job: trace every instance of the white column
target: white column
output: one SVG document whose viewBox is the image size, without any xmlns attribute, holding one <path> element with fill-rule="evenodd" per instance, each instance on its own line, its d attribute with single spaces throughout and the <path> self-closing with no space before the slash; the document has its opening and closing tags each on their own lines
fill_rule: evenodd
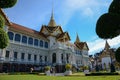
<svg viewBox="0 0 120 80">
<path fill-rule="evenodd" d="M 56 63 L 61 63 L 61 53 L 56 53 Z"/>
<path fill-rule="evenodd" d="M 10 61 L 13 61 L 14 59 L 13 60 L 14 56 L 13 58 L 14 54 L 13 51 L 14 50 L 10 51 Z"/>
<path fill-rule="evenodd" d="M 28 53 L 25 53 L 25 62 L 28 62 Z"/>
<path fill-rule="evenodd" d="M 75 64 L 76 64 L 76 56 L 74 55 L 72 55 L 72 63 Z"/>
<path fill-rule="evenodd" d="M 34 55 L 35 54 L 31 53 L 31 61 L 30 62 L 34 63 Z"/>
<path fill-rule="evenodd" d="M 48 57 L 48 62 L 51 63 L 52 63 L 52 52 Z"/>
<path fill-rule="evenodd" d="M 63 56 L 64 54 L 63 58 L 65 63 L 67 63 L 66 58 L 66 54 L 64 52 Z"/>
<path fill-rule="evenodd" d="M 1 49 L 0 60 L 5 60 L 6 49 Z"/>
<path fill-rule="evenodd" d="M 36 60 L 38 64 L 39 62 L 39 54 L 37 55 L 36 53 L 36 56 L 37 60 Z"/>
<path fill-rule="evenodd" d="M 21 52 L 18 52 L 17 59 L 19 61 L 21 61 Z"/>
<path fill-rule="evenodd" d="M 45 58 L 42 54 L 42 63 L 45 63 Z"/>
</svg>

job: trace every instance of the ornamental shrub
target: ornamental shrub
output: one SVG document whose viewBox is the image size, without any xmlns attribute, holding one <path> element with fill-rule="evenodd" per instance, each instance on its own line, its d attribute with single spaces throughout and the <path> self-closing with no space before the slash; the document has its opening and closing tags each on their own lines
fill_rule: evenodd
<svg viewBox="0 0 120 80">
<path fill-rule="evenodd" d="M 83 66 L 84 70 L 88 70 L 88 66 L 84 66 L 84 68 Z"/>
<path fill-rule="evenodd" d="M 12 7 L 16 4 L 17 0 L 0 0 L 0 8 L 8 8 Z"/>
<path fill-rule="evenodd" d="M 71 70 L 72 66 L 71 64 L 66 64 L 65 66 L 66 70 Z"/>
<path fill-rule="evenodd" d="M 49 71 L 50 70 L 50 66 L 45 66 L 45 71 Z"/>
<path fill-rule="evenodd" d="M 8 46 L 9 43 L 9 39 L 7 34 L 4 30 L 0 28 L 0 49 L 4 49 L 7 45 Z"/>
</svg>

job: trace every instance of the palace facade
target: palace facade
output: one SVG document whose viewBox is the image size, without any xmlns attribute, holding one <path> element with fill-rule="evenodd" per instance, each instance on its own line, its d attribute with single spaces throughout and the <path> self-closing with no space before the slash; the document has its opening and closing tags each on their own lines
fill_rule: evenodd
<svg viewBox="0 0 120 80">
<path fill-rule="evenodd" d="M 81 66 L 88 66 L 89 64 L 88 50 L 89 50 L 88 46 L 86 42 L 81 42 L 78 35 L 77 36 L 75 42 L 73 43 L 70 42 L 70 37 L 68 32 L 65 32 L 63 31 L 61 26 L 57 25 L 54 19 L 53 12 L 52 14 L 49 22 L 48 25 L 42 25 L 40 31 L 38 31 L 19 25 L 15 23 L 9 22 L 6 16 L 2 10 L 0 12 L 4 17 L 6 21 L 5 31 L 7 32 L 9 37 L 10 43 L 5 49 L 0 49 L 0 72 L 4 72 L 23 71 L 29 71 L 32 66 L 34 69 L 35 70 L 40 70 L 42 71 L 46 65 L 52 66 L 56 67 L 56 71 L 59 72 L 64 72 L 65 68 L 65 64 L 70 63 L 68 64 L 72 64 L 75 68 L 77 68 Z"/>
</svg>

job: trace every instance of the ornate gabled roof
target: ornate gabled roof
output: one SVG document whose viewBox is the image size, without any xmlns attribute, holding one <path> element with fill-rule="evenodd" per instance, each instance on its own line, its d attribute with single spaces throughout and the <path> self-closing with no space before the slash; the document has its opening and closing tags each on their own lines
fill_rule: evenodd
<svg viewBox="0 0 120 80">
<path fill-rule="evenodd" d="M 105 47 L 100 57 L 101 57 L 101 59 L 104 57 L 109 57 L 114 58 L 115 56 L 113 51 L 112 50 L 111 48 L 110 50 L 110 46 L 107 41 L 106 39 L 105 46 Z"/>
<path fill-rule="evenodd" d="M 80 50 L 84 50 L 85 45 L 88 51 L 89 50 L 88 46 L 86 42 L 80 42 L 78 43 L 74 43 L 78 49 L 79 47 Z"/>
<path fill-rule="evenodd" d="M 68 32 L 63 32 L 63 33 L 58 35 L 57 38 L 57 40 L 60 40 L 65 41 L 63 40 L 67 41 L 65 40 L 69 41 L 70 40 L 70 36 L 69 36 Z"/>
<path fill-rule="evenodd" d="M 41 30 L 40 28 L 40 33 L 41 33 L 45 34 L 43 33 L 47 30 L 49 36 L 51 33 L 54 33 L 54 31 L 59 31 L 61 32 L 57 34 L 63 33 L 63 31 L 61 27 L 62 26 L 51 27 L 45 26 L 47 25 L 42 25 Z"/>
<path fill-rule="evenodd" d="M 45 27 L 49 32 L 53 32 L 59 27 L 57 26 L 55 27 Z"/>
<path fill-rule="evenodd" d="M 74 43 L 78 49 L 79 48 L 81 50 L 85 49 L 85 46 L 87 50 L 89 50 L 88 46 L 86 42 L 80 42 L 80 40 L 78 35 L 77 33 L 76 41 Z"/>
<path fill-rule="evenodd" d="M 11 22 L 10 22 L 5 14 L 1 8 L 0 9 L 0 14 L 4 17 L 6 24 L 7 25 L 11 25 Z"/>
<path fill-rule="evenodd" d="M 106 39 L 105 47 L 104 50 L 108 51 L 110 49 L 110 45 L 108 43 Z"/>
<path fill-rule="evenodd" d="M 50 27 L 56 27 L 56 23 L 54 19 L 54 15 L 52 10 L 51 18 L 48 25 Z"/>
</svg>

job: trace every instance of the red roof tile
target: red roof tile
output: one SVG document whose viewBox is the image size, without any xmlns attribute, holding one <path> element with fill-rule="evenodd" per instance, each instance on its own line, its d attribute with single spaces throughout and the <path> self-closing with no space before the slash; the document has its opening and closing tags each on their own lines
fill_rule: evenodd
<svg viewBox="0 0 120 80">
<path fill-rule="evenodd" d="M 46 38 L 45 35 L 42 34 L 35 30 L 25 27 L 21 25 L 15 24 L 17 23 L 12 23 L 9 28 L 11 30 L 13 30 L 24 33 L 27 34 L 25 33 L 30 34 L 43 37 L 44 38 Z"/>
</svg>

